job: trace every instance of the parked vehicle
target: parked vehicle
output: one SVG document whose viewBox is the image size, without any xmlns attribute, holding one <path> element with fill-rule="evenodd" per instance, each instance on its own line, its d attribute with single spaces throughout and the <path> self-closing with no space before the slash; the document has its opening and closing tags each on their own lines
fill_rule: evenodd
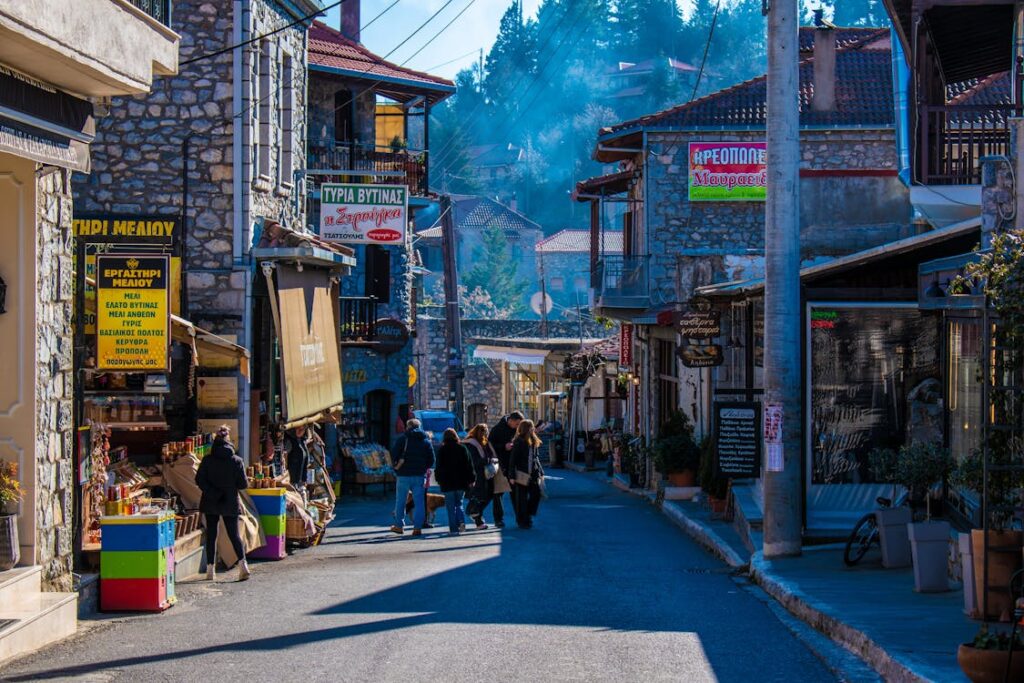
<svg viewBox="0 0 1024 683">
<path fill-rule="evenodd" d="M 844 561 L 847 566 L 854 566 L 861 561 L 871 547 L 880 544 L 879 531 L 875 512 L 868 512 L 856 524 L 847 541 L 844 552 Z M 882 497 L 876 499 L 880 510 L 890 510 L 900 508 L 909 504 L 907 495 L 904 491 L 895 501 Z"/>
<path fill-rule="evenodd" d="M 413 410 L 414 418 L 421 420 L 421 427 L 428 435 L 432 444 L 436 447 L 440 446 L 443 433 L 446 429 L 451 428 L 455 429 L 460 438 L 465 438 L 467 433 L 460 419 L 452 411 L 430 410 Z"/>
</svg>

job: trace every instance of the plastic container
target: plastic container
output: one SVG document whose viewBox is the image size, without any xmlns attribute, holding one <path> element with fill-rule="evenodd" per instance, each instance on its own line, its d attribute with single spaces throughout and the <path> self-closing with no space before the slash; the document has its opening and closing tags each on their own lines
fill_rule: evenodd
<svg viewBox="0 0 1024 683">
<path fill-rule="evenodd" d="M 251 559 L 280 560 L 286 558 L 286 538 L 284 535 L 276 536 L 268 536 L 266 537 L 267 544 L 247 554 L 247 557 Z"/>
</svg>

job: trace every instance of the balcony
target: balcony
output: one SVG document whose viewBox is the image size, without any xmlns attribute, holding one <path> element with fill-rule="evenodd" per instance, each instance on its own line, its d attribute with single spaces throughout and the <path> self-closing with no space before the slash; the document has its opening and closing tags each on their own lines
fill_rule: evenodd
<svg viewBox="0 0 1024 683">
<path fill-rule="evenodd" d="M 981 185 L 981 158 L 987 156 L 1009 156 L 1010 135 L 1009 130 L 1009 118 L 1021 115 L 1022 107 L 1005 103 L 1005 105 L 948 105 L 920 107 L 919 151 L 918 180 L 927 185 Z"/>
<path fill-rule="evenodd" d="M 171 16 L 171 0 L 126 0 L 132 5 L 157 21 L 166 26 L 170 26 Z"/>
<path fill-rule="evenodd" d="M 374 297 L 340 297 L 340 341 L 343 346 L 371 346 L 375 344 L 377 312 L 378 300 Z"/>
<path fill-rule="evenodd" d="M 650 255 L 605 255 L 595 266 L 595 306 L 610 313 L 610 308 L 622 311 L 638 311 L 647 309 L 650 305 L 649 272 Z"/>
<path fill-rule="evenodd" d="M 310 171 L 325 176 L 337 175 L 347 182 L 359 176 L 358 171 L 366 171 L 372 182 L 379 184 L 408 185 L 410 195 L 425 196 L 428 188 L 427 165 L 427 154 L 425 150 L 392 149 L 353 142 L 339 142 L 334 147 L 310 146 L 308 154 L 308 167 Z"/>
</svg>

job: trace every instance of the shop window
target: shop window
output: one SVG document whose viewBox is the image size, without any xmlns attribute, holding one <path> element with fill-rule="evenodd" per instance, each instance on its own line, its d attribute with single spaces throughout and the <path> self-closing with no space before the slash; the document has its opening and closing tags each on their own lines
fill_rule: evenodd
<svg viewBox="0 0 1024 683">
<path fill-rule="evenodd" d="M 541 367 L 533 365 L 523 365 L 515 363 L 509 363 L 509 370 L 510 386 L 512 390 L 512 409 L 521 411 L 526 416 L 535 418 L 538 414 L 540 387 Z"/>
<path fill-rule="evenodd" d="M 953 456 L 959 461 L 981 447 L 981 433 L 983 422 L 982 399 L 981 366 L 982 328 L 979 321 L 964 320 L 960 321 L 953 320 L 948 323 L 948 348 L 947 365 L 948 373 L 949 447 Z"/>
<path fill-rule="evenodd" d="M 367 245 L 365 253 L 365 296 L 376 297 L 379 303 L 390 303 L 391 282 L 390 267 L 390 252 L 388 248 L 377 245 Z"/>
<path fill-rule="evenodd" d="M 563 277 L 552 277 L 550 283 L 550 287 L 552 291 L 563 291 L 565 287 L 565 282 Z"/>
<path fill-rule="evenodd" d="M 278 185 L 284 187 L 290 187 L 293 182 L 295 141 L 294 136 L 294 74 L 293 57 L 285 52 L 282 57 L 281 76 L 281 106 L 279 110 L 279 127 L 281 139 L 281 159 L 278 168 Z"/>
<path fill-rule="evenodd" d="M 354 96 L 352 92 L 348 90 L 338 90 L 334 96 L 335 133 L 334 137 L 335 143 L 339 145 L 354 140 L 353 132 L 354 128 Z"/>
<path fill-rule="evenodd" d="M 582 276 L 576 276 L 574 279 L 574 288 L 575 292 L 585 292 L 588 288 L 586 279 Z"/>
</svg>

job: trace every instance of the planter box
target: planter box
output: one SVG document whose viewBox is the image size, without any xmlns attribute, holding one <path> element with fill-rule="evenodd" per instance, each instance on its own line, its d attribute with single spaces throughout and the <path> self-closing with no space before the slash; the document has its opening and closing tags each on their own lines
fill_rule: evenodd
<svg viewBox="0 0 1024 683">
<path fill-rule="evenodd" d="M 1005 676 L 1007 660 L 1009 655 L 1008 651 L 990 650 L 978 650 L 970 644 L 960 644 L 957 654 L 957 661 L 965 675 L 974 683 L 1001 683 L 1005 680 L 1014 681 L 1024 681 L 1024 651 L 1014 651 L 1008 680 Z"/>
<path fill-rule="evenodd" d="M 947 561 L 949 549 L 950 529 L 949 523 L 942 521 L 925 522 L 908 524 L 908 534 L 911 544 L 916 592 L 944 592 L 949 590 L 949 583 L 947 573 Z"/>
<path fill-rule="evenodd" d="M 899 568 L 913 565 L 907 526 L 912 520 L 912 514 L 910 508 L 904 506 L 891 509 L 877 510 L 875 514 L 879 532 L 883 566 L 887 568 Z"/>
<path fill-rule="evenodd" d="M 1010 617 L 1013 607 L 1013 602 L 1007 590 L 1011 576 L 1021 567 L 1022 559 L 1021 547 L 1024 534 L 1020 531 L 1001 531 L 991 530 L 989 534 L 989 543 L 987 607 L 988 614 L 982 616 L 991 619 L 1000 619 L 1005 615 Z M 984 597 L 986 593 L 984 569 L 985 555 L 985 535 L 983 530 L 977 529 L 971 531 L 973 551 L 975 590 L 977 598 L 979 615 L 984 609 Z"/>
</svg>

